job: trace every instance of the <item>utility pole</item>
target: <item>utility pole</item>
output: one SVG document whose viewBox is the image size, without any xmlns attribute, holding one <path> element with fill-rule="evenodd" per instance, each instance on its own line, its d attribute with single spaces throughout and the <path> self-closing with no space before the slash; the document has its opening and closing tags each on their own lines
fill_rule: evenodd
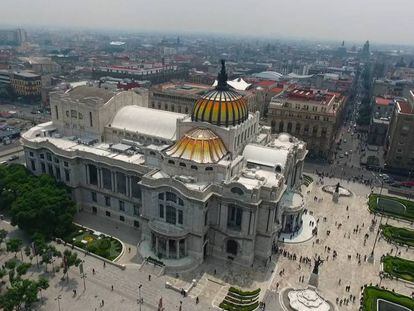
<svg viewBox="0 0 414 311">
<path fill-rule="evenodd" d="M 138 288 L 138 292 L 139 296 L 138 298 L 139 310 L 141 311 L 142 309 L 143 299 L 141 295 L 141 291 L 142 285 L 141 283 Z"/>
<path fill-rule="evenodd" d="M 59 295 L 54 299 L 57 300 L 58 304 L 58 310 L 61 311 L 60 304 L 60 300 L 63 298 L 61 297 L 63 296 Z"/>
</svg>

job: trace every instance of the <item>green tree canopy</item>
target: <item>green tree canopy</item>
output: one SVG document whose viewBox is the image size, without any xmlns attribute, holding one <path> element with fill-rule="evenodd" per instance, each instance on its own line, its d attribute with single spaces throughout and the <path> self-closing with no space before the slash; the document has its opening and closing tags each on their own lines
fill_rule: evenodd
<svg viewBox="0 0 414 311">
<path fill-rule="evenodd" d="M 1 191 L 0 198 L 0 205 L 10 210 L 12 225 L 16 224 L 23 230 L 30 234 L 39 233 L 43 234 L 47 238 L 55 236 L 63 237 L 72 231 L 72 225 L 73 217 L 76 211 L 75 204 L 70 198 L 67 187 L 62 184 L 58 184 L 53 178 L 47 175 L 42 175 L 38 177 L 31 174 L 26 168 L 21 165 L 12 165 L 5 167 L 0 167 L 0 187 Z"/>
</svg>

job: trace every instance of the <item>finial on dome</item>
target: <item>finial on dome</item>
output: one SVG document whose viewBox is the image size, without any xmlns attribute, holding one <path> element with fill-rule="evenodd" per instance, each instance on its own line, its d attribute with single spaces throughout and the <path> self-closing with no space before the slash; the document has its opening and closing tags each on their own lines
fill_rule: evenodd
<svg viewBox="0 0 414 311">
<path fill-rule="evenodd" d="M 222 91 L 228 90 L 227 79 L 227 75 L 225 65 L 225 61 L 223 58 L 221 61 L 221 70 L 218 75 L 217 79 L 218 81 L 216 89 Z"/>
</svg>

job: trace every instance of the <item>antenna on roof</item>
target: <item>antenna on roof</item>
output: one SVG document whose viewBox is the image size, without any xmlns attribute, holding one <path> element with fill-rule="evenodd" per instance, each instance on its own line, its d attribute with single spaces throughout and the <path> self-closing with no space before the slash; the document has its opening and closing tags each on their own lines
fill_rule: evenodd
<svg viewBox="0 0 414 311">
<path fill-rule="evenodd" d="M 216 88 L 216 90 L 223 91 L 228 90 L 227 79 L 228 77 L 226 71 L 225 65 L 225 61 L 223 58 L 221 61 L 221 70 L 219 73 L 217 78 L 218 82 Z"/>
</svg>

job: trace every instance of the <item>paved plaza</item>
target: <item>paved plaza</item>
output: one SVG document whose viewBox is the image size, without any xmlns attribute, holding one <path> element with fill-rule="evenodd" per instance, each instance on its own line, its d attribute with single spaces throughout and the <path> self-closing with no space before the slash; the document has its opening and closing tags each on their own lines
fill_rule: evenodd
<svg viewBox="0 0 414 311">
<path fill-rule="evenodd" d="M 243 268 L 230 262 L 208 258 L 205 263 L 195 270 L 177 275 L 164 275 L 160 269 L 148 264 L 143 265 L 137 253 L 137 245 L 141 239 L 139 229 L 125 227 L 87 213 L 81 213 L 76 217 L 76 222 L 119 238 L 124 243 L 125 251 L 117 263 L 124 265 L 125 269 L 108 263 L 104 267 L 103 261 L 80 252 L 79 257 L 85 261 L 84 266 L 87 277 L 85 281 L 86 291 L 78 268 L 72 267 L 69 273 L 69 281 L 61 281 L 62 269 L 59 273 L 45 272 L 42 265 L 39 270 L 34 266 L 27 275 L 35 278 L 40 274 L 50 277 L 50 287 L 42 293 L 43 300 L 35 307 L 40 310 L 58 310 L 57 296 L 62 297 L 59 301 L 61 310 L 152 310 L 157 310 L 160 298 L 166 310 L 187 310 L 215 310 L 226 294 L 228 287 L 232 285 L 248 289 L 262 288 L 261 299 L 266 302 L 266 310 L 281 310 L 279 292 L 286 288 L 306 288 L 312 268 L 310 264 L 300 263 L 299 258 L 320 256 L 324 261 L 320 269 L 319 284 L 319 293 L 334 304 L 340 310 L 358 310 L 361 286 L 365 284 L 379 284 L 380 258 L 383 254 L 401 252 L 400 256 L 404 258 L 414 260 L 414 250 L 403 248 L 397 249 L 380 238 L 376 246 L 374 264 L 365 260 L 371 252 L 380 219 L 377 215 L 377 226 L 370 232 L 369 227 L 374 216 L 369 213 L 366 204 L 370 188 L 360 184 L 344 182 L 340 184 L 353 192 L 351 198 L 340 197 L 338 203 L 333 203 L 331 195 L 322 191 L 322 185 L 316 183 L 317 177 L 313 176 L 315 180 L 304 192 L 308 214 L 313 216 L 318 228 L 318 236 L 301 243 L 280 243 L 279 248 L 292 256 L 296 255 L 296 261 L 278 253 L 272 257 L 272 263 L 257 263 L 251 268 Z M 414 286 L 395 280 L 383 279 L 381 285 L 409 296 L 414 290 Z M 194 278 L 197 282 L 186 298 L 178 292 L 165 287 L 167 281 L 178 288 L 189 288 Z M 3 221 L 0 225 L 11 232 L 9 236 L 22 236 L 20 231 Z M 350 294 L 356 296 L 355 302 L 347 305 L 336 304 L 336 299 L 349 298 Z M 406 222 L 401 222 L 384 218 L 382 222 L 405 227 L 413 226 Z M 0 259 L 2 263 L 15 255 L 2 252 Z M 140 283 L 143 302 L 142 306 L 137 303 Z M 339 180 L 325 178 L 324 184 L 336 184 Z M 364 237 L 367 232 L 369 236 L 364 246 Z M 335 260 L 332 255 L 334 251 L 338 252 Z M 57 245 L 62 251 L 63 245 Z M 360 263 L 356 255 L 360 254 Z M 73 295 L 73 288 L 78 292 Z M 56 265 L 61 262 L 58 258 Z M 345 287 L 350 286 L 349 292 Z M 195 304 L 198 296 L 199 303 Z"/>
</svg>

